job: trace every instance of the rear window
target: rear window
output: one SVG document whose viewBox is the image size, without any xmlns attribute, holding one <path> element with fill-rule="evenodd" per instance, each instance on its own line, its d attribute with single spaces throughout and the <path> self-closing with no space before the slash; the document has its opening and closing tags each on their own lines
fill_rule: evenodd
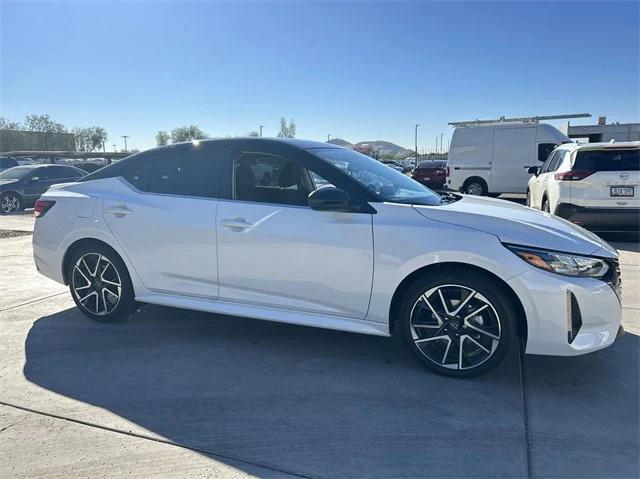
<svg viewBox="0 0 640 479">
<path fill-rule="evenodd" d="M 427 160 L 429 161 L 424 161 L 419 164 L 419 168 L 445 168 L 446 166 L 446 161 L 442 160 Z"/>
<path fill-rule="evenodd" d="M 609 149 L 605 150 L 588 150 L 578 151 L 575 163 L 573 167 L 574 170 L 601 171 L 636 171 L 640 170 L 640 149 Z"/>
</svg>

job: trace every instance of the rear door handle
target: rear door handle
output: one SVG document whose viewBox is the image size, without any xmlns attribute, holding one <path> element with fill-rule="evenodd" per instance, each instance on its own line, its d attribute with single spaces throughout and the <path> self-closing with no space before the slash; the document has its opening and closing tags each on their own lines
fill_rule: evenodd
<svg viewBox="0 0 640 479">
<path fill-rule="evenodd" d="M 237 218 L 221 220 L 221 226 L 234 230 L 238 231 L 248 229 L 253 227 L 252 223 L 248 223 L 245 219 L 240 217 L 235 217 Z"/>
<path fill-rule="evenodd" d="M 124 205 L 119 205 L 121 206 L 111 207 L 106 208 L 106 212 L 114 215 L 118 217 L 123 217 L 127 215 L 133 214 L 134 212 L 126 206 Z"/>
</svg>

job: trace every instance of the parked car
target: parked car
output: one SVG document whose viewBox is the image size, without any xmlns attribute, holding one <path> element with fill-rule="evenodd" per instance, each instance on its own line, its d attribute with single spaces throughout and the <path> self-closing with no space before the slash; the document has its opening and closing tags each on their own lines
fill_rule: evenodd
<svg viewBox="0 0 640 479">
<path fill-rule="evenodd" d="M 0 173 L 0 214 L 9 214 L 18 212 L 34 205 L 36 201 L 51 185 L 59 183 L 73 182 L 86 175 L 83 171 L 71 166 L 59 165 L 23 165 L 8 169 Z"/>
<path fill-rule="evenodd" d="M 104 162 L 102 164 L 94 162 L 82 162 L 74 165 L 76 167 L 88 173 L 92 173 L 105 166 Z"/>
<path fill-rule="evenodd" d="M 400 168 L 402 172 L 406 173 L 412 170 L 412 167 L 405 164 L 399 161 L 395 160 L 382 160 L 383 163 L 390 165 L 394 165 L 399 168 Z"/>
<path fill-rule="evenodd" d="M 0 172 L 16 166 L 19 166 L 19 163 L 17 159 L 12 157 L 11 157 L 4 156 L 0 157 Z"/>
<path fill-rule="evenodd" d="M 415 180 L 429 187 L 434 188 L 439 190 L 444 188 L 446 183 L 446 172 L 447 162 L 444 160 L 426 160 L 428 161 L 423 161 L 415 168 L 411 172 L 410 177 Z"/>
<path fill-rule="evenodd" d="M 508 122 L 473 125 L 459 127 L 454 130 L 448 155 L 448 177 L 447 184 L 449 189 L 473 195 L 486 195 L 497 196 L 503 193 L 525 193 L 529 176 L 527 172 L 530 167 L 539 166 L 557 145 L 572 141 L 551 125 L 546 124 Z"/>
<path fill-rule="evenodd" d="M 559 147 L 550 154 L 542 167 L 531 168 L 529 172 L 533 174 L 529 182 L 527 192 L 527 205 L 566 218 L 572 222 L 596 231 L 605 232 L 638 231 L 640 215 L 640 142 L 625 142 L 623 143 L 608 143 L 566 144 Z"/>
<path fill-rule="evenodd" d="M 394 161 L 390 160 L 382 160 L 381 162 L 387 166 L 393 169 L 402 173 L 404 173 L 405 169 L 403 166 Z"/>
<path fill-rule="evenodd" d="M 199 141 L 168 146 L 135 154 L 83 178 L 79 182 L 50 188 L 35 205 L 34 260 L 40 273 L 68 286 L 77 307 L 90 319 L 111 322 L 128 317 L 141 302 L 382 336 L 401 335 L 416 358 L 433 371 L 452 376 L 474 376 L 495 368 L 522 336 L 527 353 L 573 356 L 609 347 L 622 330 L 617 251 L 592 234 L 564 220 L 511 202 L 448 193 L 441 195 L 373 159 L 351 150 L 324 143 L 299 140 L 255 138 Z M 266 186 L 256 174 L 266 164 L 276 174 Z M 316 177 L 324 179 L 317 189 Z"/>
</svg>

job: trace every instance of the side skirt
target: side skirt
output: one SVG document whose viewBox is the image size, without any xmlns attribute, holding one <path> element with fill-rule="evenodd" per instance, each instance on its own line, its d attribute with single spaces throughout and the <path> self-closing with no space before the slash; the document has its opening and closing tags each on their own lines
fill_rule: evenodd
<svg viewBox="0 0 640 479">
<path fill-rule="evenodd" d="M 262 306 L 249 305 L 225 301 L 205 299 L 185 296 L 151 292 L 148 291 L 135 297 L 136 301 L 165 306 L 243 317 L 328 329 L 380 336 L 390 336 L 388 324 L 343 317 L 287 310 Z"/>
</svg>

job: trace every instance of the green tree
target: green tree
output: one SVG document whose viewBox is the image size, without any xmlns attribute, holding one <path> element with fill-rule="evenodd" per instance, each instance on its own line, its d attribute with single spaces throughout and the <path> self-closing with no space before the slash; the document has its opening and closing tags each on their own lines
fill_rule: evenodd
<svg viewBox="0 0 640 479">
<path fill-rule="evenodd" d="M 18 122 L 14 122 L 4 117 L 0 117 L 0 130 L 20 130 L 22 129 L 22 125 Z"/>
<path fill-rule="evenodd" d="M 281 117 L 280 122 L 280 130 L 277 135 L 277 137 L 282 138 L 295 138 L 296 134 L 296 126 L 292 118 L 287 126 L 286 118 Z"/>
<path fill-rule="evenodd" d="M 40 115 L 33 114 L 27 116 L 23 124 L 23 130 L 28 131 L 62 133 L 68 131 L 63 124 L 53 121 L 48 114 Z"/>
<path fill-rule="evenodd" d="M 186 126 L 173 129 L 170 134 L 172 143 L 175 143 L 189 141 L 200 139 L 206 139 L 208 136 L 198 126 L 194 125 Z"/>
<path fill-rule="evenodd" d="M 107 133 L 105 128 L 93 126 L 95 127 L 78 128 L 74 128 L 72 132 L 74 133 L 75 137 L 77 150 L 81 152 L 91 152 L 101 148 L 103 144 L 107 139 Z"/>
<path fill-rule="evenodd" d="M 168 144 L 170 140 L 170 136 L 166 131 L 162 130 L 160 130 L 156 135 L 155 139 L 156 141 L 156 145 L 159 146 L 164 146 Z"/>
</svg>

